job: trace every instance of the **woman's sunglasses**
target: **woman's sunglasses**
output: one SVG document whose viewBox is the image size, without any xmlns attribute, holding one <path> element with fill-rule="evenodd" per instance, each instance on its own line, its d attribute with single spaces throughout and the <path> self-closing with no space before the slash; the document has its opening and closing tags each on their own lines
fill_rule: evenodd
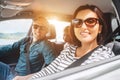
<svg viewBox="0 0 120 80">
<path fill-rule="evenodd" d="M 72 25 L 76 28 L 80 28 L 82 26 L 83 22 L 85 23 L 87 27 L 94 27 L 97 23 L 99 20 L 100 19 L 94 18 L 88 18 L 84 20 L 80 19 L 73 19 L 72 21 Z"/>
</svg>

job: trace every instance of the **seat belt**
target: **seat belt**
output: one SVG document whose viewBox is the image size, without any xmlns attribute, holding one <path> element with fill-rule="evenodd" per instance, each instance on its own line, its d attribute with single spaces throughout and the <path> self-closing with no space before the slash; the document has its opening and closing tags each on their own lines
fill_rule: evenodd
<svg viewBox="0 0 120 80">
<path fill-rule="evenodd" d="M 88 58 L 94 51 L 100 47 L 102 46 L 100 45 L 94 49 L 93 50 L 89 52 L 85 55 L 82 57 L 78 59 L 69 66 L 65 69 L 67 69 L 72 68 L 78 66 L 80 66 L 84 61 L 88 59 Z"/>
<path fill-rule="evenodd" d="M 25 48 L 26 52 L 25 54 L 26 58 L 26 64 L 27 74 L 30 74 L 31 72 L 30 64 L 29 57 L 29 50 L 31 42 L 31 41 L 30 39 L 28 43 L 27 43 L 25 47 L 27 48 Z"/>
</svg>

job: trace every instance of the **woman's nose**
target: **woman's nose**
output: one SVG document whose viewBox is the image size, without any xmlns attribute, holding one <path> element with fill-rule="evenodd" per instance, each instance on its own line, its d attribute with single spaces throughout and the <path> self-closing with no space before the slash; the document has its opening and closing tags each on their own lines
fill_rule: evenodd
<svg viewBox="0 0 120 80">
<path fill-rule="evenodd" d="M 86 30 L 87 26 L 83 21 L 83 25 L 82 23 L 81 28 L 85 28 Z"/>
</svg>

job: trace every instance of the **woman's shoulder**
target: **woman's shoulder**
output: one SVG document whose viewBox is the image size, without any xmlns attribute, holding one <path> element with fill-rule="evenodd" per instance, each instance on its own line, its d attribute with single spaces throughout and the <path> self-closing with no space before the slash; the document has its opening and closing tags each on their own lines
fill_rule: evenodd
<svg viewBox="0 0 120 80">
<path fill-rule="evenodd" d="M 104 46 L 105 45 L 100 45 L 99 50 L 103 51 L 112 52 L 111 48 Z"/>
<path fill-rule="evenodd" d="M 114 56 L 114 55 L 113 51 L 109 48 L 105 46 L 101 45 L 95 52 L 96 53 L 103 56 Z"/>
<path fill-rule="evenodd" d="M 105 46 L 101 45 L 88 57 L 88 58 L 85 62 L 80 65 L 85 65 L 91 63 L 96 62 L 110 58 L 115 56 L 111 49 Z"/>
</svg>

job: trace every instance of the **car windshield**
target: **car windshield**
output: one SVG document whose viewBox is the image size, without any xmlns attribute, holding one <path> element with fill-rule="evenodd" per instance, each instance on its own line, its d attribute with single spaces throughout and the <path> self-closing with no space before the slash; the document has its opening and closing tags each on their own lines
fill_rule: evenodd
<svg viewBox="0 0 120 80">
<path fill-rule="evenodd" d="M 12 19 L 14 20 L 10 20 L 2 21 L 0 23 L 0 43 L 1 41 L 0 45 L 11 44 L 14 42 L 19 40 L 26 36 L 28 32 L 30 27 L 32 24 L 32 19 Z M 55 39 L 54 40 L 54 41 L 59 42 L 64 42 L 63 37 L 63 31 L 66 26 L 70 25 L 70 22 L 61 21 L 57 20 L 48 20 L 49 23 L 55 26 L 56 34 L 57 35 Z M 2 27 L 3 26 L 5 27 Z"/>
</svg>

